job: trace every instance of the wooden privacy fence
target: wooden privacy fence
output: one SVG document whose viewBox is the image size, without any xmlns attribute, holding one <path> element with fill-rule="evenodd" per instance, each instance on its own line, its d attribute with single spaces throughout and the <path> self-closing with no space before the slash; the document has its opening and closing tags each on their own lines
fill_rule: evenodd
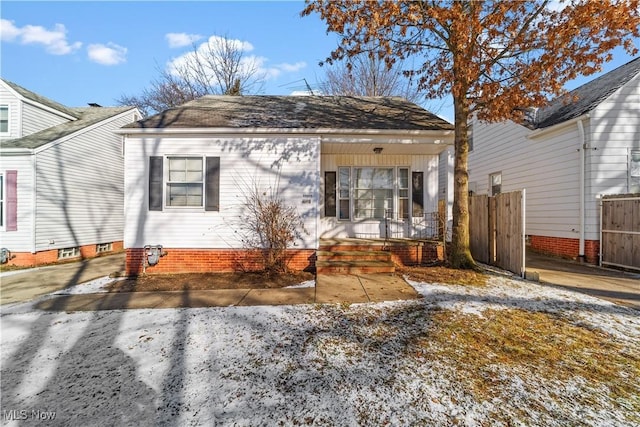
<svg viewBox="0 0 640 427">
<path fill-rule="evenodd" d="M 635 194 L 631 195 L 603 196 L 601 210 L 601 224 L 600 255 L 601 265 L 610 265 L 640 270 L 640 195 Z"/>
<path fill-rule="evenodd" d="M 471 253 L 476 261 L 497 266 L 523 276 L 525 271 L 525 190 L 499 194 L 493 197 L 485 195 L 471 196 L 469 203 L 470 224 L 469 228 Z"/>
</svg>

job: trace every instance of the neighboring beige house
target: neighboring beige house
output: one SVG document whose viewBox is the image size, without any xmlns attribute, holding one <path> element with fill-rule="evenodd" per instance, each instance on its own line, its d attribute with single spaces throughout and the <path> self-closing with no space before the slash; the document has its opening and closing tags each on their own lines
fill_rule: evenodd
<svg viewBox="0 0 640 427">
<path fill-rule="evenodd" d="M 144 245 L 162 245 L 167 254 L 153 271 L 232 270 L 244 247 L 240 233 L 247 190 L 257 187 L 264 192 L 275 192 L 289 204 L 297 207 L 308 231 L 292 250 L 291 268 L 311 267 L 321 239 L 346 237 L 357 238 L 380 238 L 385 236 L 409 239 L 427 237 L 426 214 L 438 211 L 438 166 L 440 153 L 453 143 L 453 125 L 404 99 L 391 97 L 253 96 L 206 96 L 124 127 L 120 132 L 125 136 L 125 243 L 128 271 L 135 273 L 141 264 Z"/>
<path fill-rule="evenodd" d="M 490 194 L 526 189 L 526 231 L 532 249 L 571 258 L 582 258 L 591 263 L 598 262 L 600 231 L 600 200 L 603 195 L 614 194 L 640 193 L 640 57 L 581 86 L 565 96 L 552 101 L 550 105 L 531 114 L 527 123 L 520 124 L 509 121 L 492 124 L 472 121 L 473 148 L 469 155 L 469 174 L 470 190 L 478 194 Z"/>
<path fill-rule="evenodd" d="M 115 130 L 140 118 L 139 112 L 133 107 L 104 108 L 96 105 L 84 108 L 69 108 L 34 93 L 14 83 L 0 79 L 0 247 L 12 253 L 8 263 L 18 265 L 35 265 L 80 257 L 88 257 L 121 249 L 123 237 L 123 164 L 122 139 Z"/>
</svg>

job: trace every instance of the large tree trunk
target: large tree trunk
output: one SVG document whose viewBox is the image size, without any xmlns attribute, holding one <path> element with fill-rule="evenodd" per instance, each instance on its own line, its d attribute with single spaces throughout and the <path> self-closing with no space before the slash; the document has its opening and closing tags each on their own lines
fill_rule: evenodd
<svg viewBox="0 0 640 427">
<path fill-rule="evenodd" d="M 468 169 L 467 165 L 468 153 L 467 121 L 469 117 L 469 108 L 465 99 L 454 97 L 455 125 L 455 134 L 454 138 L 455 154 L 454 179 L 453 222 L 450 262 L 453 268 L 476 268 L 476 264 L 471 255 L 470 250 L 468 182 Z"/>
</svg>

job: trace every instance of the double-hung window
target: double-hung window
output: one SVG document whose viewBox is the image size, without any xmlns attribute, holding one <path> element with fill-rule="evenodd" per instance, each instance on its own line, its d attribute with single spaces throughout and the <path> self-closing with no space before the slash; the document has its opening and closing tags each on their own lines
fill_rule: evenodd
<svg viewBox="0 0 640 427">
<path fill-rule="evenodd" d="M 166 197 L 165 202 L 167 207 L 203 207 L 203 187 L 204 183 L 203 162 L 203 157 L 167 157 L 168 175 L 168 179 L 166 185 Z"/>
<path fill-rule="evenodd" d="M 158 156 L 149 157 L 149 211 L 161 211 L 167 208 L 202 208 L 206 211 L 219 211 L 220 161 L 220 157 L 188 156 L 171 155 L 166 157 Z"/>
<path fill-rule="evenodd" d="M 0 134 L 5 134 L 9 133 L 9 107 L 6 105 L 0 105 Z"/>
</svg>

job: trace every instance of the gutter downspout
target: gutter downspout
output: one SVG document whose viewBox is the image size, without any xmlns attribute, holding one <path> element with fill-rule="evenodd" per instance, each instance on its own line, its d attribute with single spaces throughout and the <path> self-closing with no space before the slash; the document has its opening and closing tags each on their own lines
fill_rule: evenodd
<svg viewBox="0 0 640 427">
<path fill-rule="evenodd" d="M 579 250 L 578 259 L 581 263 L 585 261 L 585 169 L 586 151 L 588 148 L 583 123 L 584 117 L 576 122 L 578 130 L 580 143 L 581 144 L 579 149 L 580 155 L 580 167 L 579 200 Z M 587 116 L 584 118 L 588 118 L 588 114 Z"/>
</svg>

